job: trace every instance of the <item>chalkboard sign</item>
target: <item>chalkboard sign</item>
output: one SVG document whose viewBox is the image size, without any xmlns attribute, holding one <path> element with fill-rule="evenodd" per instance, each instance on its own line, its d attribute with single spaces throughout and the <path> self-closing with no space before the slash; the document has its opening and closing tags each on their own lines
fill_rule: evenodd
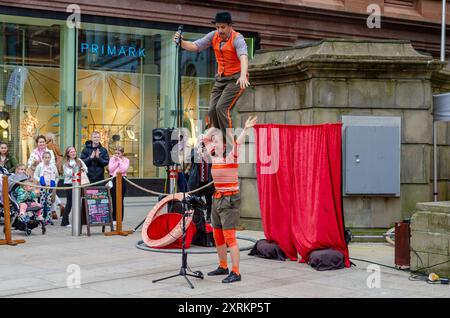
<svg viewBox="0 0 450 318">
<path fill-rule="evenodd" d="M 87 229 L 88 236 L 90 236 L 90 226 L 101 226 L 104 228 L 102 230 L 104 233 L 105 225 L 109 225 L 111 227 L 111 231 L 113 231 L 112 212 L 111 198 L 109 188 L 102 186 L 97 187 L 88 187 L 83 189 L 84 193 L 84 197 Z"/>
</svg>

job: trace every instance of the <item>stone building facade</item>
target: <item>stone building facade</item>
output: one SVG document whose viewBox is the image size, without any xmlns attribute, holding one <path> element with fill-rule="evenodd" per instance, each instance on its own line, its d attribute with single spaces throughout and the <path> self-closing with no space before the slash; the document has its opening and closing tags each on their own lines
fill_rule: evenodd
<svg viewBox="0 0 450 318">
<path fill-rule="evenodd" d="M 205 1 L 191 0 L 123 0 L 119 1 L 101 0 L 92 1 L 54 0 L 0 0 L 0 14 L 21 14 L 20 9 L 26 9 L 28 15 L 46 11 L 52 16 L 60 13 L 69 14 L 65 12 L 68 5 L 75 3 L 80 6 L 83 22 L 84 16 L 112 17 L 116 19 L 128 19 L 137 21 L 174 24 L 174 31 L 178 24 L 184 24 L 186 30 L 190 26 L 203 27 L 207 30 L 212 28 L 211 19 L 219 11 L 231 11 L 236 29 L 241 32 L 258 33 L 259 47 L 263 49 L 285 47 L 326 38 L 358 38 L 410 40 L 415 48 L 439 56 L 440 38 L 441 1 L 431 0 L 209 0 Z M 381 16 L 380 28 L 368 28 L 367 23 L 370 14 L 374 13 L 369 6 L 379 8 Z M 450 52 L 450 33 L 447 33 L 447 51 Z M 450 6 L 447 5 L 447 21 L 450 21 Z M 127 25 L 131 23 L 128 21 L 121 22 Z"/>
<path fill-rule="evenodd" d="M 246 0 L 153 0 L 92 1 L 54 0 L 0 0 L 0 14 L 25 19 L 32 17 L 64 20 L 71 14 L 66 11 L 67 6 L 75 2 L 81 7 L 81 21 L 123 27 L 160 28 L 176 31 L 178 24 L 184 24 L 186 32 L 194 30 L 204 33 L 212 29 L 211 19 L 216 12 L 226 10 L 232 12 L 235 29 L 256 39 L 256 48 L 271 49 L 301 44 L 305 45 L 280 50 L 260 51 L 251 63 L 250 70 L 251 87 L 240 100 L 238 117 L 243 118 L 251 114 L 258 114 L 262 122 L 294 124 L 315 124 L 341 121 L 343 115 L 401 116 L 402 123 L 401 197 L 345 197 L 344 204 L 347 225 L 355 227 L 389 227 L 394 222 L 409 216 L 416 202 L 431 201 L 432 194 L 432 94 L 450 91 L 450 72 L 434 59 L 439 56 L 440 40 L 440 1 L 430 0 Z M 240 172 L 243 195 L 243 222 L 253 228 L 261 227 L 259 213 L 254 165 L 243 165 Z M 439 191 L 441 200 L 448 198 L 449 150 L 450 134 L 447 124 L 438 124 L 439 159 Z M 368 8 L 373 3 L 381 9 L 381 28 L 367 28 Z M 332 37 L 370 40 L 326 40 L 317 44 L 304 44 Z M 446 52 L 450 52 L 450 32 L 447 32 Z M 447 5 L 447 21 L 450 21 L 450 9 Z M 422 55 L 419 51 L 427 52 L 432 55 Z"/>
<path fill-rule="evenodd" d="M 341 122 L 343 115 L 399 116 L 401 120 L 401 186 L 400 197 L 368 196 L 344 196 L 344 207 L 346 226 L 360 228 L 384 228 L 411 216 L 417 202 L 431 201 L 433 192 L 432 141 L 433 122 L 432 115 L 432 93 L 445 91 L 449 82 L 448 72 L 443 70 L 443 64 L 429 55 L 424 55 L 414 50 L 408 41 L 323 40 L 315 44 L 283 49 L 266 50 L 257 53 L 249 65 L 252 88 L 247 90 L 239 101 L 237 121 L 243 124 L 249 115 L 257 115 L 261 122 L 287 124 L 315 124 Z M 240 171 L 243 206 L 242 213 L 243 223 L 252 228 L 260 227 L 257 197 L 252 194 L 257 192 L 254 164 L 243 164 Z M 446 200 L 450 195 L 448 162 L 450 158 L 450 132 L 446 123 L 438 124 L 439 164 L 439 200 Z"/>
</svg>

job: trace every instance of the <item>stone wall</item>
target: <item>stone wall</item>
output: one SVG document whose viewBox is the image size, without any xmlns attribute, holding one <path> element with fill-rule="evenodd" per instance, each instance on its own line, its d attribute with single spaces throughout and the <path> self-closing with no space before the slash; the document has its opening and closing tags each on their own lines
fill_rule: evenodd
<svg viewBox="0 0 450 318">
<path fill-rule="evenodd" d="M 315 124 L 341 122 L 342 115 L 400 116 L 402 124 L 401 139 L 401 197 L 361 196 L 344 197 L 344 206 L 346 226 L 363 228 L 392 227 L 394 223 L 410 216 L 417 202 L 431 201 L 433 192 L 432 174 L 432 92 L 438 90 L 433 84 L 432 76 L 444 66 L 429 56 L 421 54 L 413 49 L 409 42 L 397 41 L 324 40 L 314 45 L 296 47 L 289 49 L 267 50 L 258 52 L 250 63 L 249 71 L 252 87 L 248 88 L 237 104 L 238 111 L 235 115 L 235 125 L 242 125 L 248 116 L 257 115 L 260 123 L 303 124 Z M 244 192 L 257 193 L 254 164 L 242 164 L 240 170 L 242 192 L 242 222 L 252 228 L 260 228 L 258 197 L 252 195 L 246 196 Z M 450 132 L 446 123 L 438 126 L 440 174 L 440 201 L 448 198 L 448 169 Z M 441 82 L 450 84 L 450 77 L 440 76 Z"/>
<path fill-rule="evenodd" d="M 431 268 L 420 271 L 427 273 L 434 272 L 443 277 L 450 277 L 450 201 L 445 202 L 417 203 L 417 212 L 414 213 L 411 219 L 411 270 L 416 270 L 432 266 Z M 441 263 L 445 263 L 437 266 L 433 266 Z"/>
</svg>

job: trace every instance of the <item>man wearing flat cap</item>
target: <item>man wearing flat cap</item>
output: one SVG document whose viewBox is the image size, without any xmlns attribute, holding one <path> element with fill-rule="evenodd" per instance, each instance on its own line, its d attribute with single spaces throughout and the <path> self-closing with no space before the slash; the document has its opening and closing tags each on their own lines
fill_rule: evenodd
<svg viewBox="0 0 450 318">
<path fill-rule="evenodd" d="M 232 19 L 230 13 L 226 12 L 219 12 L 211 23 L 215 24 L 216 30 L 209 33 L 204 37 L 193 42 L 185 41 L 181 38 L 181 44 L 182 48 L 189 51 L 198 52 L 213 46 L 218 68 L 215 80 L 214 86 L 211 92 L 209 110 L 208 114 L 213 126 L 221 130 L 225 140 L 226 128 L 232 128 L 231 111 L 233 107 L 245 88 L 249 86 L 248 75 L 248 52 L 246 43 L 243 36 L 232 28 Z M 178 32 L 173 37 L 175 42 L 180 36 Z"/>
</svg>

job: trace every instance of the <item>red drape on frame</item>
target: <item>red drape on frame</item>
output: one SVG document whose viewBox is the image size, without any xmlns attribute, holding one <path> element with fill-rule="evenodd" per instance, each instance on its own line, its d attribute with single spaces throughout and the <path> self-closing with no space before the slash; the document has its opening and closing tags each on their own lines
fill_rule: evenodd
<svg viewBox="0 0 450 318">
<path fill-rule="evenodd" d="M 303 262 L 308 262 L 310 253 L 316 249 L 333 248 L 344 254 L 346 267 L 350 266 L 349 254 L 344 235 L 344 225 L 342 212 L 341 181 L 341 149 L 342 143 L 341 134 L 342 124 L 331 124 L 302 126 L 270 124 L 255 125 L 257 140 L 257 175 L 260 206 L 263 226 L 266 238 L 275 241 L 291 260 L 296 260 L 299 253 Z"/>
</svg>

